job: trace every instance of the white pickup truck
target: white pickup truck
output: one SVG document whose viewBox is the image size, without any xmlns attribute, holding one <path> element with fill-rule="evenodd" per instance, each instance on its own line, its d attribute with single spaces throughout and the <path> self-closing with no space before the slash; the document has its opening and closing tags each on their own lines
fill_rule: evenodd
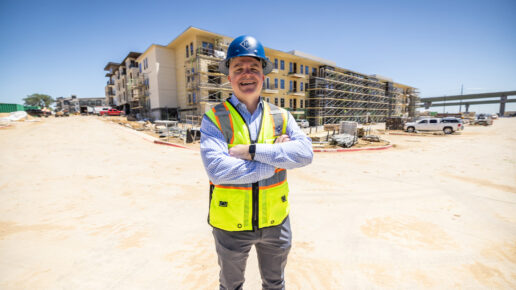
<svg viewBox="0 0 516 290">
<path fill-rule="evenodd" d="M 457 122 L 452 122 L 449 117 L 446 119 L 434 118 L 425 119 L 419 120 L 415 122 L 407 122 L 404 126 L 404 130 L 408 132 L 423 131 L 442 131 L 446 134 L 450 134 L 457 131 L 463 130 L 464 126 L 461 120 L 453 118 Z"/>
</svg>

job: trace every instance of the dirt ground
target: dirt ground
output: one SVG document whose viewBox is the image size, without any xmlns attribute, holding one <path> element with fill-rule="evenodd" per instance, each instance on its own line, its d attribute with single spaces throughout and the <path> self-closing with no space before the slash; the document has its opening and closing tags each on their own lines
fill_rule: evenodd
<svg viewBox="0 0 516 290">
<path fill-rule="evenodd" d="M 93 117 L 73 116 L 67 118 L 50 118 L 35 122 L 21 122 L 0 131 L 0 289 L 217 289 L 218 269 L 211 230 L 206 221 L 208 206 L 208 181 L 198 151 L 153 144 L 134 131 Z M 382 135 L 396 146 L 388 150 L 338 153 L 317 153 L 311 166 L 289 171 L 291 189 L 293 244 L 286 271 L 287 289 L 516 289 L 516 118 L 496 120 L 490 127 L 467 127 L 461 135 L 439 136 L 414 136 Z M 248 261 L 245 289 L 260 289 L 260 279 L 254 249 Z"/>
</svg>

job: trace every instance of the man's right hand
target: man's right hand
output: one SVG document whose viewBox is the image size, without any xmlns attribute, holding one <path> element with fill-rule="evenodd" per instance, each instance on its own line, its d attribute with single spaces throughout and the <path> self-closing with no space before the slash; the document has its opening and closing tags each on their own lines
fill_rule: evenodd
<svg viewBox="0 0 516 290">
<path fill-rule="evenodd" d="M 281 143 L 290 141 L 290 139 L 288 135 L 284 134 L 285 135 L 282 135 L 277 138 L 276 137 L 275 144 L 277 143 Z"/>
</svg>

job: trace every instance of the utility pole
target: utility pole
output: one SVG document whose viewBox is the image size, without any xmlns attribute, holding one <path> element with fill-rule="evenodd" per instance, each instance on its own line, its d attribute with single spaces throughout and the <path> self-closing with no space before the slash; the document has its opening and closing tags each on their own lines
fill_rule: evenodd
<svg viewBox="0 0 516 290">
<path fill-rule="evenodd" d="M 460 101 L 459 109 L 459 113 L 461 113 L 462 98 Z M 461 86 L 461 98 L 463 94 L 463 83 Z"/>
</svg>

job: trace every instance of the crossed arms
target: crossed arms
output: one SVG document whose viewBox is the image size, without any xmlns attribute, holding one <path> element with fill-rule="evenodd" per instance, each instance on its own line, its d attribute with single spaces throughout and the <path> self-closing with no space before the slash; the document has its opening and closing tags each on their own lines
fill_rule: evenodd
<svg viewBox="0 0 516 290">
<path fill-rule="evenodd" d="M 312 162 L 313 157 L 313 153 L 310 140 L 299 128 L 291 114 L 289 114 L 289 118 L 286 130 L 286 135 L 279 136 L 274 144 L 256 144 L 256 152 L 253 162 L 249 153 L 248 145 L 237 145 L 228 150 L 228 146 L 223 135 L 217 127 L 205 116 L 203 119 L 201 127 L 201 156 L 209 178 L 214 184 L 236 184 L 253 183 L 273 176 L 276 168 L 292 169 L 308 165 Z"/>
</svg>

